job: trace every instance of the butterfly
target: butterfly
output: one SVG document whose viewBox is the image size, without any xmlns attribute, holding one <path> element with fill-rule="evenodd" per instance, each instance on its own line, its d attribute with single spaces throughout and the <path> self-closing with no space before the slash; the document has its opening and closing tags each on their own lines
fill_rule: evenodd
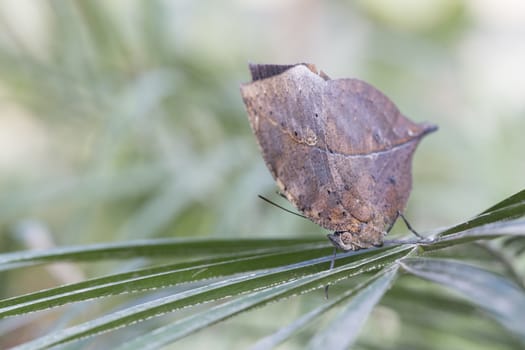
<svg viewBox="0 0 525 350">
<path fill-rule="evenodd" d="M 357 79 L 331 79 L 312 64 L 303 64 L 291 65 L 250 65 L 252 82 L 241 85 L 241 94 L 247 110 L 251 127 L 256 137 L 265 162 L 281 193 L 308 219 L 333 232 L 327 236 L 335 246 L 345 251 L 362 249 L 382 245 L 384 237 L 404 210 L 408 200 L 412 184 L 412 156 L 422 137 L 438 129 L 435 125 L 424 123 L 414 123 L 403 115 L 389 98 L 368 83 Z"/>
</svg>

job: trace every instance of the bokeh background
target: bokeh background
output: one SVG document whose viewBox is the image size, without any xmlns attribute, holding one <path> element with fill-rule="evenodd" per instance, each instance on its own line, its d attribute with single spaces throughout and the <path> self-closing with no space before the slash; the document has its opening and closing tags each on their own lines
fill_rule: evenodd
<svg viewBox="0 0 525 350">
<path fill-rule="evenodd" d="M 429 121 L 439 125 L 439 131 L 423 140 L 414 158 L 414 187 L 406 213 L 413 226 L 421 231 L 460 222 L 525 187 L 525 6 L 520 0 L 416 0 L 324 1 L 302 0 L 193 1 L 56 1 L 3 0 L 0 4 L 0 252 L 158 237 L 196 237 L 225 238 L 316 236 L 326 234 L 320 227 L 270 206 L 256 197 L 259 193 L 283 203 L 258 151 L 239 92 L 240 84 L 249 80 L 248 62 L 285 64 L 311 61 L 333 78 L 354 77 L 370 82 L 392 99 L 405 115 L 416 121 Z M 63 265 L 33 275 L 1 274 L 0 296 L 9 296 L 102 273 L 96 266 L 83 267 Z M 254 316 L 258 321 L 250 326 L 262 328 L 276 322 L 269 313 L 258 312 L 229 323 L 241 327 L 236 342 L 261 329 L 246 332 L 247 320 Z M 215 343 L 226 327 L 221 325 L 199 337 L 201 344 Z M 404 226 L 397 224 L 394 231 L 405 232 Z M 302 307 L 297 302 L 286 315 Z M 225 349 L 233 345 L 222 337 Z"/>
</svg>

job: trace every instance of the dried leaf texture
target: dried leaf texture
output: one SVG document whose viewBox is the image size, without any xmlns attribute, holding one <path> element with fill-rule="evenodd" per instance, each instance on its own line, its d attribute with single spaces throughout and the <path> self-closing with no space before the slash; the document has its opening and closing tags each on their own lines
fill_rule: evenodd
<svg viewBox="0 0 525 350">
<path fill-rule="evenodd" d="M 292 66 L 264 65 L 250 65 L 253 82 L 241 86 L 241 93 L 248 112 L 251 126 L 256 136 L 266 163 L 283 194 L 307 217 L 323 227 L 337 232 L 330 237 L 335 244 L 345 250 L 365 248 L 382 244 L 383 238 L 397 218 L 398 212 L 404 210 L 411 190 L 411 169 L 412 155 L 422 137 L 437 128 L 432 125 L 414 123 L 402 115 L 394 104 L 382 93 L 367 83 L 356 79 L 343 79 L 331 80 L 322 72 L 318 72 L 314 65 L 301 64 Z"/>
</svg>

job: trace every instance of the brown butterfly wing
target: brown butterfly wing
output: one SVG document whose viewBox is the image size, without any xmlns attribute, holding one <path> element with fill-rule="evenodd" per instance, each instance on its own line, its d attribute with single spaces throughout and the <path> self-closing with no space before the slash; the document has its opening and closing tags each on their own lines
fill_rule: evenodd
<svg viewBox="0 0 525 350">
<path fill-rule="evenodd" d="M 293 204 L 311 220 L 330 230 L 351 232 L 350 241 L 361 241 L 359 247 L 381 244 L 383 235 L 396 220 L 398 211 L 404 210 L 411 188 L 411 161 L 413 153 L 422 136 L 434 130 L 434 126 L 414 123 L 404 117 L 388 98 L 367 83 L 353 79 L 330 80 L 324 73 L 318 73 L 314 65 L 279 66 L 262 65 L 250 67 L 256 81 L 242 86 L 241 92 L 248 111 L 251 126 L 256 136 L 266 163 L 280 189 Z"/>
</svg>

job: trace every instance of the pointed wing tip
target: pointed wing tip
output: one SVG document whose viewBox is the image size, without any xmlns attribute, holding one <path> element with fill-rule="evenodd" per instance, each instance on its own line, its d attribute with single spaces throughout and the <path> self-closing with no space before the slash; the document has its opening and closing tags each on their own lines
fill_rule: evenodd
<svg viewBox="0 0 525 350">
<path fill-rule="evenodd" d="M 438 130 L 438 126 L 434 124 L 428 123 L 425 122 L 425 123 L 420 124 L 422 128 L 422 131 L 421 136 L 425 136 L 426 135 L 434 132 Z"/>
</svg>

